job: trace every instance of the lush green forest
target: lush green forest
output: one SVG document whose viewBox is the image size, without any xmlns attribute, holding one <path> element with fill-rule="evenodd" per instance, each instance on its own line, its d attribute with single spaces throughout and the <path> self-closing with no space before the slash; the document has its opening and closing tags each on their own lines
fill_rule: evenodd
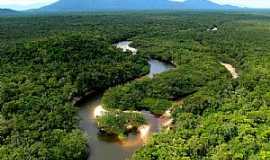
<svg viewBox="0 0 270 160">
<path fill-rule="evenodd" d="M 0 102 L 1 106 L 0 123 L 0 154 L 3 159 L 16 159 L 20 160 L 25 159 L 82 159 L 87 155 L 86 137 L 78 127 L 77 109 L 72 104 L 72 97 L 83 96 L 85 93 L 93 91 L 101 91 L 107 88 L 135 78 L 147 73 L 148 70 L 147 59 L 141 56 L 131 56 L 130 54 L 121 52 L 112 47 L 110 43 L 96 33 L 72 33 L 60 34 L 40 40 L 31 40 L 8 48 L 1 53 L 1 67 Z"/>
<path fill-rule="evenodd" d="M 101 127 L 118 135 L 126 131 L 121 128 L 130 122 L 136 126 L 146 122 L 140 115 L 136 115 L 127 123 L 129 115 L 123 114 L 118 110 L 148 110 L 155 114 L 160 115 L 173 106 L 173 126 L 171 130 L 164 130 L 154 135 L 145 146 L 138 150 L 130 159 L 137 160 L 176 160 L 203 159 L 224 160 L 239 159 L 243 160 L 254 159 L 270 159 L 270 35 L 270 15 L 266 14 L 207 12 L 128 12 L 120 13 L 71 14 L 67 15 L 0 17 L 0 123 L 0 158 L 5 160 L 40 159 L 66 160 L 71 159 L 85 159 L 87 152 L 87 137 L 79 127 L 78 107 L 72 105 L 72 99 L 94 91 L 98 92 L 105 91 L 102 101 L 105 108 L 116 111 L 111 113 L 99 120 Z M 138 79 L 149 71 L 147 61 L 149 57 L 174 63 L 176 68 L 168 72 L 156 76 L 152 79 L 146 77 Z M 129 53 L 124 53 L 112 45 L 116 42 L 127 39 L 132 40 L 135 47 L 139 49 L 138 55 L 133 56 Z M 230 73 L 219 62 L 229 63 L 236 67 L 240 77 L 232 80 Z M 116 119 L 112 118 L 116 113 L 122 115 Z M 176 103 L 179 99 L 183 100 L 183 104 Z M 210 29 L 217 26 L 217 30 Z"/>
</svg>

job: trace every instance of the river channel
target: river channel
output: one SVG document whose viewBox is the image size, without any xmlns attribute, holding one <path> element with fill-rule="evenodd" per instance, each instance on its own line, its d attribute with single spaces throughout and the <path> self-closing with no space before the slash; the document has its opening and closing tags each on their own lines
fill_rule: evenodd
<svg viewBox="0 0 270 160">
<path fill-rule="evenodd" d="M 79 115 L 81 119 L 80 124 L 80 128 L 84 130 L 84 132 L 88 135 L 89 139 L 88 144 L 90 148 L 90 152 L 88 160 L 124 160 L 129 157 L 139 148 L 144 144 L 145 140 L 141 138 L 138 134 L 130 134 L 126 141 L 120 141 L 116 139 L 105 137 L 99 135 L 99 131 L 96 124 L 95 116 L 94 112 L 97 107 L 101 105 L 102 94 L 96 94 L 91 97 L 84 102 L 80 107 Z M 168 71 L 174 68 L 173 64 L 169 64 L 158 60 L 153 59 L 149 59 L 150 71 L 148 75 L 149 78 L 153 78 L 154 75 Z M 141 113 L 143 113 L 147 121 L 150 128 L 147 133 L 147 137 L 156 132 L 160 131 L 161 122 L 160 118 L 155 116 L 148 112 L 144 111 Z M 129 41 L 123 41 L 115 44 L 116 47 L 121 49 L 125 52 L 128 51 L 132 52 L 133 56 L 137 54 L 137 49 L 128 46 L 133 42 Z"/>
</svg>

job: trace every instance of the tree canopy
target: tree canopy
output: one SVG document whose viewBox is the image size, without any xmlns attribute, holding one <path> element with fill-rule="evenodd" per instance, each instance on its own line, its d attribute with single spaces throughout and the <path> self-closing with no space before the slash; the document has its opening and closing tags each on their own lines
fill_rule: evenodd
<svg viewBox="0 0 270 160">
<path fill-rule="evenodd" d="M 164 12 L 142 12 L 60 14 L 47 16 L 43 15 L 11 17 L 0 17 L 0 157 L 4 160 L 39 159 L 85 159 L 87 152 L 87 137 L 78 127 L 79 118 L 76 113 L 78 109 L 71 102 L 74 97 L 83 96 L 90 91 L 103 91 L 107 89 L 102 100 L 105 108 L 116 110 L 148 110 L 159 115 L 173 106 L 173 127 L 170 131 L 164 130 L 152 137 L 150 141 L 132 156 L 131 160 L 178 160 L 239 159 L 243 160 L 254 159 L 270 159 L 269 136 L 270 74 L 269 13 L 205 12 Z M 136 79 L 148 73 L 149 67 L 147 62 L 148 58 L 153 58 L 174 63 L 177 69 L 155 76 L 153 79 L 145 78 Z M 134 56 L 115 48 L 112 44 L 119 41 L 128 39 L 133 41 L 133 45 L 140 51 Z M 230 73 L 219 62 L 229 63 L 236 67 L 240 77 L 232 80 Z M 109 116 L 104 122 L 104 128 L 112 122 Z M 175 103 L 178 99 L 183 99 L 183 104 Z M 214 27 L 218 30 L 208 30 Z"/>
</svg>

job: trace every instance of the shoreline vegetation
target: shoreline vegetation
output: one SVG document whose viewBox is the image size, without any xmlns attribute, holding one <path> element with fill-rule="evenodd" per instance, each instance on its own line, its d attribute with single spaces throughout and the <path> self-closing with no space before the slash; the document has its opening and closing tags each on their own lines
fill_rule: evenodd
<svg viewBox="0 0 270 160">
<path fill-rule="evenodd" d="M 133 107 L 121 108 L 117 108 L 121 110 L 114 113 L 113 109 L 115 108 L 111 108 L 107 102 L 113 100 L 111 99 L 106 100 L 107 96 L 108 96 L 106 90 L 102 99 L 102 105 L 106 105 L 106 109 L 101 105 L 95 108 L 95 117 L 97 117 L 97 122 L 98 128 L 100 128 L 102 133 L 112 135 L 118 137 L 120 141 L 124 139 L 131 132 L 137 131 L 136 132 L 141 135 L 144 135 L 140 129 L 145 127 L 139 127 L 141 126 L 145 126 L 146 122 L 143 116 L 140 117 L 138 114 L 140 114 L 139 110 L 140 111 L 145 109 L 160 117 L 162 127 L 166 127 L 168 131 L 172 127 L 173 121 L 171 114 L 172 104 L 172 100 L 171 102 L 166 100 L 150 98 L 145 98 L 141 104 L 142 108 L 138 108 L 141 110 L 134 109 L 133 114 L 132 111 L 127 111 L 127 109 Z M 116 47 L 120 49 L 124 52 L 130 51 L 133 55 L 137 55 L 138 49 L 129 46 L 133 41 L 122 41 L 115 44 Z M 226 68 L 231 74 L 234 80 L 240 76 L 236 72 L 232 65 L 225 63 L 220 62 L 220 64 Z M 112 96 L 117 94 L 114 91 L 113 93 L 108 93 L 112 95 Z M 116 90 L 117 93 L 121 93 L 121 91 Z M 132 119 L 127 120 L 129 116 Z M 125 114 L 130 114 L 126 117 Z M 145 139 L 145 136 L 140 138 Z M 175 64 L 175 70 L 177 67 Z M 130 98 L 134 98 L 132 95 Z M 120 95 L 123 96 L 125 95 Z M 122 100 L 117 100 L 120 101 Z M 120 104 L 115 104 L 118 105 Z"/>
<path fill-rule="evenodd" d="M 138 134 L 141 139 L 146 142 L 149 137 L 151 125 L 146 120 L 141 110 L 137 111 L 137 110 L 130 111 L 126 110 L 120 110 L 114 111 L 114 109 L 108 108 L 104 109 L 104 108 L 101 104 L 95 108 L 94 113 L 94 117 L 96 117 L 97 125 L 100 130 L 100 132 L 106 135 L 116 136 L 120 141 L 125 140 L 129 134 L 133 132 Z M 133 41 L 122 41 L 115 44 L 115 46 L 120 49 L 124 52 L 130 51 L 134 57 L 137 53 L 138 49 L 129 46 Z M 164 108 L 170 108 L 173 104 L 164 100 L 162 101 L 158 101 L 154 99 L 149 98 L 144 100 L 145 105 L 151 105 L 155 104 L 154 108 L 159 106 L 164 105 L 163 109 Z M 172 122 L 168 113 L 166 114 L 159 111 L 155 111 L 154 114 L 158 115 L 163 115 L 161 126 L 168 127 L 168 129 Z M 151 78 L 156 75 L 147 75 Z"/>
<path fill-rule="evenodd" d="M 170 12 L 136 13 L 110 13 L 92 14 L 10 17 L 0 17 L 1 34 L 0 51 L 0 152 L 2 160 L 31 159 L 63 159 L 67 160 L 84 159 L 89 151 L 87 150 L 91 140 L 79 127 L 78 108 L 72 104 L 72 97 L 82 97 L 89 91 L 106 91 L 103 96 L 101 102 L 104 109 L 119 112 L 99 121 L 103 128 L 107 128 L 108 121 L 116 126 L 112 131 L 117 134 L 123 132 L 122 125 L 127 124 L 124 128 L 137 128 L 146 123 L 141 116 L 136 114 L 130 121 L 126 121 L 127 113 L 122 114 L 125 110 L 134 111 L 146 110 L 162 117 L 170 127 L 162 129 L 159 133 L 155 134 L 140 148 L 133 155 L 126 153 L 125 157 L 132 160 L 169 159 L 208 159 L 212 160 L 221 159 L 269 159 L 270 97 L 270 73 L 269 16 L 249 13 L 242 14 L 238 13 Z M 172 62 L 176 65 L 175 69 L 156 75 L 152 78 L 145 77 L 136 80 L 149 72 L 149 57 L 167 62 Z M 137 55 L 133 55 L 121 51 L 111 44 L 126 39 L 132 41 L 132 47 L 138 49 Z M 119 123 L 114 123 L 110 117 L 120 114 Z M 206 31 L 213 26 L 217 26 L 217 31 Z M 123 158 L 122 153 L 115 153 L 117 157 Z M 143 134 L 149 129 L 145 126 Z M 226 62 L 223 66 L 220 62 Z M 129 152 L 135 151 L 130 148 Z"/>
</svg>

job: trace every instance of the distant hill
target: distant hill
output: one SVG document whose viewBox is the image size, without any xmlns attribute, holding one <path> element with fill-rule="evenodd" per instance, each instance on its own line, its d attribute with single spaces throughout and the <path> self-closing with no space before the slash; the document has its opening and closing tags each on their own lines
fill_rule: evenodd
<svg viewBox="0 0 270 160">
<path fill-rule="evenodd" d="M 191 9 L 195 10 L 202 9 L 219 10 L 228 9 L 238 9 L 238 7 L 227 5 L 220 5 L 212 2 L 208 0 L 187 0 L 183 2 L 177 2 L 166 0 L 60 0 L 50 5 L 40 8 L 39 11 L 45 11 L 56 12 L 61 11 L 59 12 L 68 11 L 89 11 L 112 10 L 144 10 L 167 9 Z"/>
<path fill-rule="evenodd" d="M 12 14 L 19 13 L 17 11 L 9 9 L 0 9 L 0 15 Z"/>
</svg>

